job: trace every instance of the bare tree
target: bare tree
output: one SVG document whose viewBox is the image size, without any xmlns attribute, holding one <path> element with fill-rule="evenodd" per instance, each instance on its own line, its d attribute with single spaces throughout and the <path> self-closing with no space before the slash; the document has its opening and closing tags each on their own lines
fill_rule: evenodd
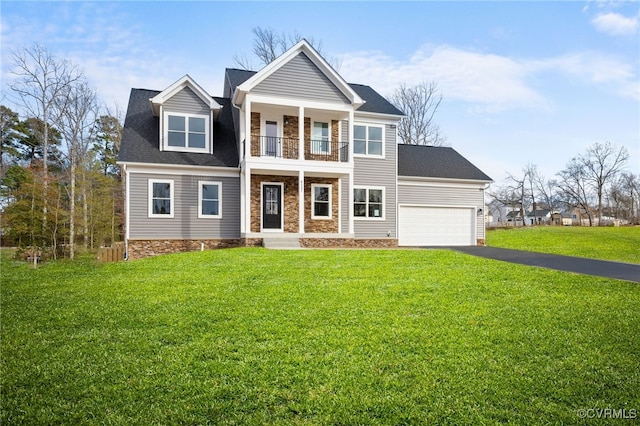
<svg viewBox="0 0 640 426">
<path fill-rule="evenodd" d="M 442 133 L 434 118 L 442 100 L 442 96 L 435 82 L 424 82 L 418 86 L 409 87 L 403 84 L 398 87 L 391 98 L 393 104 L 405 113 L 405 117 L 400 122 L 398 128 L 398 134 L 403 144 L 419 145 L 444 146 L 446 143 L 446 138 Z"/>
<path fill-rule="evenodd" d="M 575 157 L 570 160 L 565 169 L 558 173 L 559 179 L 558 186 L 566 203 L 570 206 L 574 206 L 584 209 L 589 221 L 589 226 L 593 226 L 593 221 L 591 207 L 591 201 L 593 198 L 587 179 L 587 171 L 583 162 L 579 158 Z"/>
<path fill-rule="evenodd" d="M 68 61 L 56 58 L 42 45 L 36 44 L 32 47 L 24 49 L 13 53 L 14 68 L 12 72 L 18 78 L 9 85 L 18 97 L 21 105 L 29 116 L 40 119 L 44 124 L 42 140 L 43 150 L 43 175 L 44 193 L 47 193 L 48 175 L 49 127 L 58 123 L 65 109 L 65 97 L 71 86 L 82 78 L 82 72 Z M 46 229 L 47 205 L 45 201 L 43 208 L 43 227 Z"/>
<path fill-rule="evenodd" d="M 340 67 L 340 61 L 335 58 L 329 58 L 323 54 L 323 49 L 322 42 L 316 40 L 312 37 L 304 37 L 296 31 L 289 34 L 277 32 L 271 28 L 254 27 L 252 30 L 254 37 L 252 50 L 255 57 L 259 62 L 259 69 L 274 61 L 277 57 L 281 55 L 304 38 L 334 69 L 338 70 Z M 235 55 L 234 58 L 236 65 L 245 70 L 253 70 L 254 66 L 252 60 L 245 55 Z"/>
<path fill-rule="evenodd" d="M 87 165 L 90 137 L 89 134 L 93 128 L 97 114 L 97 97 L 95 91 L 89 88 L 86 82 L 82 81 L 69 88 L 64 98 L 64 110 L 60 122 L 60 126 L 63 132 L 67 146 L 68 159 L 70 167 L 69 174 L 69 238 L 70 258 L 74 259 L 75 247 L 76 202 L 77 170 L 79 164 Z M 84 222 L 85 245 L 86 249 L 87 230 L 86 216 Z M 86 192 L 86 179 L 82 179 L 83 196 Z M 86 194 L 82 199 L 86 205 Z M 83 171 L 87 168 L 82 166 Z"/>
<path fill-rule="evenodd" d="M 583 164 L 585 173 L 585 178 L 589 184 L 593 187 L 596 192 L 597 200 L 597 210 L 599 225 L 603 225 L 602 220 L 603 195 L 605 191 L 605 186 L 611 182 L 623 168 L 629 157 L 628 151 L 622 146 L 619 150 L 609 142 L 603 143 L 596 143 L 587 149 L 586 154 L 579 157 L 579 161 Z"/>
</svg>

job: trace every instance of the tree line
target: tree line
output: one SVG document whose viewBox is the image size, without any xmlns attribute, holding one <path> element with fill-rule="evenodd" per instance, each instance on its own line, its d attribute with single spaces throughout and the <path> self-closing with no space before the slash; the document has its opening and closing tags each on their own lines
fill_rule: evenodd
<svg viewBox="0 0 640 426">
<path fill-rule="evenodd" d="M 123 197 L 120 171 L 116 162 L 122 131 L 122 126 L 118 109 L 112 110 L 102 105 L 94 89 L 90 87 L 82 69 L 65 59 L 56 57 L 45 46 L 36 45 L 13 52 L 9 99 L 13 108 L 0 104 L 0 200 L 2 244 L 17 246 L 24 256 L 52 258 L 63 256 L 73 259 L 79 249 L 88 250 L 123 240 Z"/>
<path fill-rule="evenodd" d="M 564 169 L 555 174 L 553 178 L 546 178 L 535 164 L 528 163 L 517 173 L 509 173 L 504 183 L 489 192 L 491 199 L 488 207 L 494 216 L 498 215 L 500 222 L 506 222 L 505 213 L 509 211 L 516 212 L 516 219 L 526 226 L 525 216 L 530 212 L 534 218 L 537 211 L 544 209 L 556 212 L 578 209 L 586 217 L 589 226 L 603 225 L 613 218 L 625 221 L 630 224 L 640 224 L 639 210 L 640 206 L 640 175 L 627 171 L 625 167 L 630 155 L 625 147 L 617 147 L 609 142 L 596 142 L 580 154 L 570 159 Z"/>
</svg>

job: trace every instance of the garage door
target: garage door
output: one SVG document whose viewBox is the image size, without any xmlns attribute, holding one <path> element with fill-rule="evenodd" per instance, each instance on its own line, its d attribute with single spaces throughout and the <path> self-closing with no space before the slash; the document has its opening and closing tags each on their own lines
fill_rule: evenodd
<svg viewBox="0 0 640 426">
<path fill-rule="evenodd" d="M 404 246 L 462 246 L 475 245 L 475 210 L 471 208 L 437 207 L 407 206 L 400 206 L 399 211 L 399 245 Z"/>
</svg>

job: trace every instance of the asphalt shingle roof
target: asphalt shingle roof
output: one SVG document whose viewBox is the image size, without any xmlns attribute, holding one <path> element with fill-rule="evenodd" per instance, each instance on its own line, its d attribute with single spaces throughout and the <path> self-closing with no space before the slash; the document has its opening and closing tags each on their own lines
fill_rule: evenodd
<svg viewBox="0 0 640 426">
<path fill-rule="evenodd" d="M 217 119 L 213 125 L 213 154 L 190 153 L 159 150 L 159 118 L 153 115 L 149 99 L 160 93 L 160 91 L 141 89 L 132 89 L 131 91 L 118 159 L 123 162 L 208 166 L 237 167 L 239 163 L 237 147 L 232 118 L 232 107 L 229 99 L 213 97 L 215 101 L 223 107 Z"/>
<path fill-rule="evenodd" d="M 456 151 L 452 148 L 448 147 L 423 146 L 398 144 L 398 176 L 456 179 L 486 181 L 492 181 L 492 179 Z"/>
</svg>

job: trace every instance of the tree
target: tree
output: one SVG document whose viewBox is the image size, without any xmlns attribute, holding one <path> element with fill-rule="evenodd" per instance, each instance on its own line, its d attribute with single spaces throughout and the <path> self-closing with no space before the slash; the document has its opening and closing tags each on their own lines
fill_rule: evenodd
<svg viewBox="0 0 640 426">
<path fill-rule="evenodd" d="M 76 66 L 65 60 L 61 60 L 55 57 L 42 45 L 36 44 L 32 47 L 24 49 L 13 53 L 14 67 L 12 73 L 17 76 L 17 80 L 11 83 L 10 87 L 17 95 L 22 105 L 31 117 L 39 118 L 44 125 L 42 136 L 43 158 L 42 179 L 44 186 L 44 193 L 47 193 L 48 179 L 49 126 L 57 124 L 66 107 L 65 96 L 71 86 L 81 79 L 82 73 Z M 43 218 L 43 227 L 46 228 L 47 210 L 47 201 L 46 198 L 42 208 Z"/>
<path fill-rule="evenodd" d="M 5 155 L 9 157 L 18 157 L 19 134 L 17 129 L 19 122 L 19 117 L 17 113 L 8 108 L 3 105 L 0 105 L 0 178 L 4 177 L 5 169 Z"/>
<path fill-rule="evenodd" d="M 70 258 L 74 259 L 75 247 L 76 201 L 76 178 L 78 165 L 86 163 L 90 137 L 89 133 L 92 129 L 97 113 L 97 98 L 95 92 L 89 88 L 86 82 L 81 81 L 70 87 L 64 98 L 65 106 L 60 121 L 67 146 L 67 156 L 70 167 L 69 174 L 68 194 L 69 198 L 69 247 Z M 87 211 L 85 185 L 82 186 L 84 210 Z M 86 225 L 86 214 L 85 217 L 85 247 L 88 236 Z M 83 185 L 87 179 L 82 179 Z"/>
<path fill-rule="evenodd" d="M 271 28 L 254 27 L 252 30 L 254 36 L 253 43 L 253 54 L 260 64 L 259 69 L 274 61 L 277 57 L 281 55 L 304 38 L 310 45 L 323 56 L 332 67 L 336 70 L 340 68 L 340 62 L 335 58 L 327 58 L 322 52 L 323 48 L 321 42 L 317 41 L 313 38 L 305 38 L 299 33 L 295 32 L 290 34 L 278 33 Z M 240 56 L 237 55 L 233 58 L 236 65 L 245 70 L 253 70 L 254 68 L 252 61 L 246 55 Z"/>
<path fill-rule="evenodd" d="M 629 157 L 628 151 L 622 146 L 619 150 L 609 142 L 603 143 L 596 143 L 587 149 L 586 154 L 579 156 L 579 161 L 583 165 L 585 174 L 584 178 L 595 190 L 597 198 L 597 210 L 599 225 L 603 226 L 602 219 L 603 195 L 605 191 L 605 186 L 615 179 L 617 175 L 623 168 Z"/>
<path fill-rule="evenodd" d="M 564 169 L 558 173 L 559 178 L 558 186 L 567 205 L 582 208 L 587 216 L 589 221 L 589 226 L 593 226 L 593 221 L 591 207 L 591 202 L 593 198 L 587 179 L 587 173 L 585 165 L 578 157 L 573 157 Z"/>
<path fill-rule="evenodd" d="M 91 150 L 94 154 L 101 165 L 102 173 L 107 176 L 119 176 L 120 171 L 116 163 L 122 135 L 123 127 L 117 116 L 109 115 L 102 115 L 96 120 L 94 132 L 95 136 Z"/>
<path fill-rule="evenodd" d="M 446 144 L 446 138 L 442 133 L 439 127 L 435 122 L 434 117 L 439 107 L 442 100 L 442 96 L 435 82 L 423 82 L 422 84 L 412 87 L 408 87 L 403 84 L 397 88 L 391 98 L 393 104 L 405 113 L 405 117 L 400 122 L 398 128 L 398 135 L 403 144 L 420 145 L 443 146 Z"/>
</svg>

